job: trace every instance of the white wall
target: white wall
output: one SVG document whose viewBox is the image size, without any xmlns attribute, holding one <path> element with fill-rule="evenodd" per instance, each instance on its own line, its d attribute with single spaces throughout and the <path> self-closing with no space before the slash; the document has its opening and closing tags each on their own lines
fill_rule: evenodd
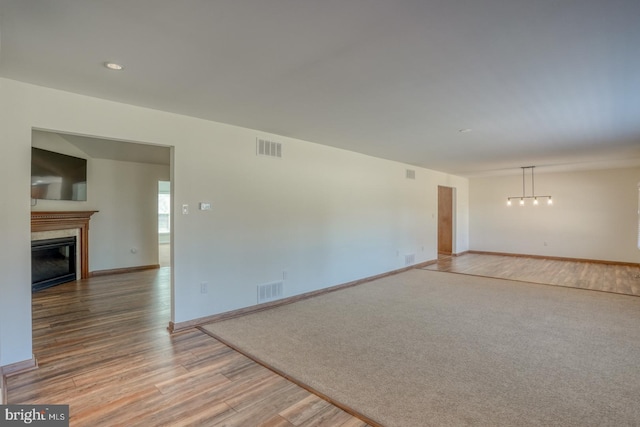
<svg viewBox="0 0 640 427">
<path fill-rule="evenodd" d="M 169 166 L 101 159 L 94 159 L 55 133 L 39 131 L 32 131 L 32 145 L 36 147 L 87 159 L 87 178 L 88 184 L 87 201 L 38 200 L 32 211 L 63 210 L 95 210 L 99 211 L 91 217 L 89 232 L 89 271 L 105 270 L 141 266 L 154 265 L 158 263 L 157 206 L 158 180 L 169 180 Z"/>
<path fill-rule="evenodd" d="M 90 270 L 95 271 L 140 266 L 154 265 L 158 263 L 158 232 L 157 219 L 158 181 L 169 179 L 169 166 L 98 159 L 94 159 L 89 190 L 100 198 L 96 202 L 98 212 L 92 217 L 90 227 Z"/>
<path fill-rule="evenodd" d="M 0 366 L 31 359 L 31 290 L 28 284 L 31 280 L 30 263 L 30 204 L 27 189 L 30 185 L 31 129 L 27 117 L 16 115 L 16 111 L 27 109 L 27 99 L 22 99 L 9 89 L 10 84 L 0 78 L 0 145 L 2 152 L 0 159 L 0 180 L 3 184 L 2 193 L 2 206 L 0 210 L 0 241 L 11 243 L 0 245 Z"/>
<path fill-rule="evenodd" d="M 404 267 L 404 254 L 415 253 L 415 263 L 436 258 L 437 185 L 455 186 L 457 190 L 456 252 L 466 251 L 468 222 L 467 205 L 468 183 L 465 179 L 416 167 L 416 180 L 405 180 L 405 165 L 320 145 L 213 122 L 147 109 L 0 79 L 0 143 L 4 150 L 0 163 L 1 179 L 25 183 L 7 190 L 0 220 L 0 237 L 17 242 L 17 250 L 0 259 L 0 269 L 4 275 L 0 287 L 3 303 L 11 308 L 2 312 L 0 366 L 31 357 L 29 210 L 29 171 L 32 128 L 174 147 L 171 177 L 173 184 L 173 245 L 174 251 L 172 321 L 181 322 L 256 304 L 256 285 L 281 279 L 286 269 L 285 297 Z M 271 138 L 283 143 L 284 159 L 259 158 L 255 154 L 256 136 Z M 198 211 L 195 206 L 201 201 L 212 203 L 212 211 Z M 181 215 L 181 204 L 190 205 L 190 215 Z M 208 282 L 208 293 L 200 294 L 201 282 Z"/>
<path fill-rule="evenodd" d="M 544 205 L 520 207 L 516 202 L 510 208 L 506 204 L 507 196 L 522 195 L 522 176 L 506 176 L 470 179 L 470 249 L 474 250 L 637 263 L 640 262 L 640 252 L 637 247 L 638 223 L 638 185 L 640 181 L 640 168 L 558 173 L 535 173 L 536 194 L 553 195 L 553 206 Z M 527 194 L 530 194 L 530 182 L 527 178 Z"/>
</svg>

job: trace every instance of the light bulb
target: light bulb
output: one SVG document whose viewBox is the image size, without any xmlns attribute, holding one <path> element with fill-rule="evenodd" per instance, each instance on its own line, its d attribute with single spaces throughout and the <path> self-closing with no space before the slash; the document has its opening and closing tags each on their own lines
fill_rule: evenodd
<svg viewBox="0 0 640 427">
<path fill-rule="evenodd" d="M 524 206 L 525 202 L 524 203 L 524 198 L 521 198 L 519 204 L 521 205 L 519 206 Z"/>
<path fill-rule="evenodd" d="M 536 205 L 538 205 L 538 200 L 536 196 L 534 199 L 534 200 L 533 204 Z"/>
<path fill-rule="evenodd" d="M 104 63 L 105 67 L 106 67 L 112 70 L 119 71 L 123 69 L 124 67 L 121 65 L 116 63 L 110 62 L 106 62 Z"/>
<path fill-rule="evenodd" d="M 507 200 L 507 205 L 510 206 L 512 205 L 511 199 L 509 197 Z"/>
<path fill-rule="evenodd" d="M 553 203 L 551 197 L 549 197 L 548 200 L 548 205 L 552 205 Z"/>
</svg>

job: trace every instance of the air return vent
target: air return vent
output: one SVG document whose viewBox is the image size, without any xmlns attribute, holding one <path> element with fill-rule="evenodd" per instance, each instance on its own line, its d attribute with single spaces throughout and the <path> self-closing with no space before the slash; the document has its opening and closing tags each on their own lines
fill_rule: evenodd
<svg viewBox="0 0 640 427">
<path fill-rule="evenodd" d="M 257 286 L 257 302 L 262 303 L 271 301 L 279 299 L 283 297 L 283 282 L 274 282 Z"/>
<path fill-rule="evenodd" d="M 277 158 L 282 158 L 282 144 L 280 143 L 263 139 L 257 138 L 256 141 L 256 155 Z"/>
<path fill-rule="evenodd" d="M 405 257 L 405 265 L 408 266 L 415 264 L 415 254 L 406 254 Z"/>
<path fill-rule="evenodd" d="M 410 169 L 406 169 L 406 178 L 409 179 L 415 179 L 415 170 Z"/>
</svg>

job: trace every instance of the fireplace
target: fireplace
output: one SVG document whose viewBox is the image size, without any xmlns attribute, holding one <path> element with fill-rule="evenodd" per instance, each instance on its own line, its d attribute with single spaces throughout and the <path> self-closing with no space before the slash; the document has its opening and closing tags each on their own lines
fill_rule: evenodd
<svg viewBox="0 0 640 427">
<path fill-rule="evenodd" d="M 64 275 L 69 275 L 60 280 L 69 281 L 89 278 L 89 225 L 90 217 L 98 211 L 31 211 L 31 234 L 32 248 L 41 241 L 67 239 L 73 240 L 73 250 L 69 245 L 65 248 L 58 251 L 73 264 Z M 45 280 L 40 275 L 36 276 L 32 266 L 32 282 L 37 284 L 36 279 Z M 32 285 L 33 290 L 43 289 L 45 287 L 53 286 L 54 284 L 49 283 L 36 287 Z M 67 252 L 72 250 L 76 253 L 72 256 Z M 63 267 L 56 267 L 61 274 Z M 32 250 L 32 262 L 35 255 Z"/>
<path fill-rule="evenodd" d="M 32 249 L 32 291 L 36 291 L 77 279 L 76 266 L 76 236 L 64 237 L 32 241 L 31 245 Z"/>
</svg>

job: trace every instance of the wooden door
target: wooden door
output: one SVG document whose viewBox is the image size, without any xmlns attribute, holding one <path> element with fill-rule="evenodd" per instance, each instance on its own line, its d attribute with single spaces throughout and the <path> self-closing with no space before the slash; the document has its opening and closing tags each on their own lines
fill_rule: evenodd
<svg viewBox="0 0 640 427">
<path fill-rule="evenodd" d="M 453 245 L 453 188 L 450 187 L 438 186 L 438 254 L 452 255 Z"/>
</svg>

